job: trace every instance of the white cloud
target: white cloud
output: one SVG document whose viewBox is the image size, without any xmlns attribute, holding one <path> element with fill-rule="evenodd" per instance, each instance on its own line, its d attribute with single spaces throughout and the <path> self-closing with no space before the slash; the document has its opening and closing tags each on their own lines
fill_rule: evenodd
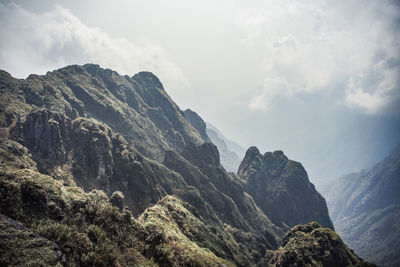
<svg viewBox="0 0 400 267">
<path fill-rule="evenodd" d="M 57 6 L 45 13 L 34 13 L 14 4 L 5 5 L 0 3 L 0 56 L 0 67 L 17 77 L 25 77 L 31 73 L 37 73 L 42 74 L 50 70 L 62 67 L 69 64 L 82 64 L 90 62 L 115 70 L 122 74 L 132 75 L 142 70 L 148 70 L 153 72 L 169 87 L 185 84 L 186 81 L 179 67 L 169 60 L 161 47 L 147 43 L 133 43 L 123 38 L 114 38 L 97 28 L 89 27 L 81 22 L 70 10 Z"/>
<path fill-rule="evenodd" d="M 290 87 L 286 79 L 279 79 L 266 78 L 263 83 L 260 90 L 252 97 L 248 105 L 248 106 L 251 111 L 266 111 L 270 110 L 273 104 L 273 100 L 275 96 L 282 95 L 290 98 L 293 94 L 293 88 Z"/>
<path fill-rule="evenodd" d="M 249 104 L 249 109 L 252 111 L 266 111 L 269 109 L 270 103 L 270 97 L 267 97 L 267 96 L 264 92 L 259 95 L 252 98 Z"/>
<path fill-rule="evenodd" d="M 359 108 L 368 114 L 385 113 L 398 103 L 400 86 L 399 76 L 400 72 L 400 35 L 397 27 L 400 16 L 399 10 L 388 1 L 354 1 L 349 5 L 348 1 L 295 1 L 283 0 L 278 3 L 274 1 L 266 1 L 265 5 L 269 8 L 246 8 L 237 16 L 236 23 L 242 33 L 242 44 L 249 49 L 261 46 L 263 50 L 260 56 L 264 58 L 264 71 L 265 75 L 264 90 L 250 100 L 248 107 L 252 110 L 268 110 L 273 97 L 278 95 L 294 96 L 298 93 L 305 92 L 310 93 L 337 90 L 341 92 L 342 103 L 352 108 Z M 276 84 L 267 82 L 272 81 L 283 81 L 284 85 L 275 90 Z"/>
<path fill-rule="evenodd" d="M 384 111 L 389 114 L 398 113 L 398 105 L 400 98 L 399 86 L 400 82 L 400 66 L 388 66 L 391 64 L 386 60 L 382 59 L 368 70 L 352 75 L 348 83 L 347 90 L 347 95 L 345 101 L 346 104 L 352 107 L 361 108 L 366 113 L 371 114 L 375 114 L 383 110 Z M 397 108 L 397 112 L 394 110 L 391 108 Z"/>
</svg>

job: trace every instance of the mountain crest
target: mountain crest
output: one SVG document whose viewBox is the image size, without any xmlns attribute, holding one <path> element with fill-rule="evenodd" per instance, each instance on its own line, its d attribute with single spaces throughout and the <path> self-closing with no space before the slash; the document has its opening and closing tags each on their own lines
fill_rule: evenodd
<svg viewBox="0 0 400 267">
<path fill-rule="evenodd" d="M 245 157 L 240 165 L 238 172 L 239 177 L 244 181 L 245 186 L 245 191 L 249 193 L 260 207 L 271 219 L 276 225 L 286 225 L 291 227 L 297 224 L 301 224 L 316 220 L 324 226 L 333 229 L 333 225 L 329 217 L 325 200 L 316 190 L 313 184 L 309 181 L 307 173 L 300 163 L 288 159 L 282 151 L 267 152 L 262 155 L 256 147 L 250 147 L 247 151 Z"/>
</svg>

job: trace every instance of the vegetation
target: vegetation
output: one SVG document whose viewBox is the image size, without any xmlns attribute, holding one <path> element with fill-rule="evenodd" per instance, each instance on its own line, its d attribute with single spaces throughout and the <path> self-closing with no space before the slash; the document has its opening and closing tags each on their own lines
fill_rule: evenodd
<svg viewBox="0 0 400 267">
<path fill-rule="evenodd" d="M 388 157 L 368 170 L 343 176 L 332 184 L 326 192 L 329 207 L 337 229 L 343 239 L 351 247 L 355 250 L 357 254 L 369 261 L 376 263 L 383 266 L 400 266 L 400 197 L 399 193 L 400 189 L 400 147 L 397 147 Z"/>
<path fill-rule="evenodd" d="M 338 235 L 332 230 L 328 228 L 324 228 L 316 222 L 312 222 L 305 225 L 300 225 L 293 228 L 285 235 L 282 246 L 277 251 L 267 251 L 265 264 L 268 266 L 339 266 L 374 266 L 376 265 L 365 263 L 359 258 L 343 243 Z"/>
<path fill-rule="evenodd" d="M 267 184 L 260 183 L 258 195 L 246 187 L 247 176 L 240 178 L 232 173 L 227 173 L 220 163 L 219 151 L 215 145 L 207 142 L 203 124 L 201 134 L 184 118 L 183 114 L 163 89 L 159 79 L 149 72 L 142 72 L 133 77 L 121 76 L 113 71 L 103 69 L 96 65 L 89 64 L 82 66 L 69 66 L 42 76 L 32 75 L 22 81 L 0 70 L 0 200 L 0 246 L 1 264 L 10 265 L 125 266 L 251 266 L 268 262 L 271 256 L 264 251 L 277 249 L 287 228 L 287 219 L 279 223 L 260 202 L 259 195 L 271 196 L 282 195 L 287 197 L 274 199 L 286 215 L 293 211 L 293 203 L 287 200 L 309 193 L 317 200 L 296 213 L 296 220 L 319 219 L 328 216 L 323 201 L 309 182 L 301 164 L 290 161 L 279 152 L 277 161 L 266 161 L 265 168 L 277 173 L 273 178 L 284 181 L 286 187 L 271 187 Z M 265 181 L 272 178 L 256 168 L 257 160 L 245 173 Z M 333 251 L 343 243 L 338 241 L 326 249 Z M 281 173 L 276 167 L 283 159 L 285 167 Z M 317 255 L 325 255 L 326 250 L 316 250 Z M 296 191 L 298 186 L 309 190 Z"/>
</svg>

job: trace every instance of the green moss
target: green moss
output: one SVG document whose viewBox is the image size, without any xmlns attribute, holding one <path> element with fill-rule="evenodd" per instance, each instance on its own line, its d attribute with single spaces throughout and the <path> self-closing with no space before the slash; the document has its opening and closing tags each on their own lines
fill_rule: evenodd
<svg viewBox="0 0 400 267">
<path fill-rule="evenodd" d="M 265 258 L 265 265 L 270 266 L 343 266 L 375 266 L 365 262 L 354 254 L 342 241 L 338 235 L 332 230 L 328 228 L 324 228 L 316 222 L 312 222 L 307 224 L 293 227 L 284 237 L 282 246 L 277 251 L 267 251 Z"/>
<path fill-rule="evenodd" d="M 184 205 L 180 200 L 173 196 L 167 196 L 159 201 L 157 205 L 147 209 L 139 218 L 144 227 L 151 235 L 148 236 L 146 241 L 156 246 L 151 247 L 152 251 L 156 255 L 156 258 L 160 263 L 172 266 L 233 266 L 233 263 L 218 257 L 208 249 L 199 246 L 193 239 L 201 239 L 200 235 L 208 233 L 210 238 L 214 238 L 209 228 L 201 221 L 194 216 Z"/>
<path fill-rule="evenodd" d="M 20 223 L 0 214 L 0 266 L 62 266 L 65 262 L 64 256 L 58 246 L 54 243 L 36 234 L 28 229 Z"/>
</svg>

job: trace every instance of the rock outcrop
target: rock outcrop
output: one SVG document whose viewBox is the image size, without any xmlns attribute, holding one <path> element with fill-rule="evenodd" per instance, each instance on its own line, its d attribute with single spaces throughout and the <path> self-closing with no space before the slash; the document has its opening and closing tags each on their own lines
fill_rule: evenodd
<svg viewBox="0 0 400 267">
<path fill-rule="evenodd" d="M 372 267 L 376 265 L 372 264 L 366 263 L 357 256 L 344 244 L 340 238 L 332 229 L 324 228 L 316 222 L 312 222 L 304 225 L 299 225 L 293 228 L 285 235 L 281 247 L 275 251 L 267 251 L 265 265 L 268 266 L 284 267 L 289 266 L 346 266 L 371 266 Z"/>
<path fill-rule="evenodd" d="M 245 157 L 240 165 L 238 173 L 239 177 L 243 180 L 245 191 L 251 195 L 257 204 L 276 225 L 286 225 L 290 227 L 312 221 L 316 221 L 325 227 L 333 229 L 333 225 L 329 217 L 328 211 L 325 200 L 316 190 L 313 184 L 309 181 L 307 173 L 300 163 L 290 160 L 284 155 L 282 151 L 266 152 L 263 156 L 256 147 L 250 147 L 247 151 Z"/>
</svg>

